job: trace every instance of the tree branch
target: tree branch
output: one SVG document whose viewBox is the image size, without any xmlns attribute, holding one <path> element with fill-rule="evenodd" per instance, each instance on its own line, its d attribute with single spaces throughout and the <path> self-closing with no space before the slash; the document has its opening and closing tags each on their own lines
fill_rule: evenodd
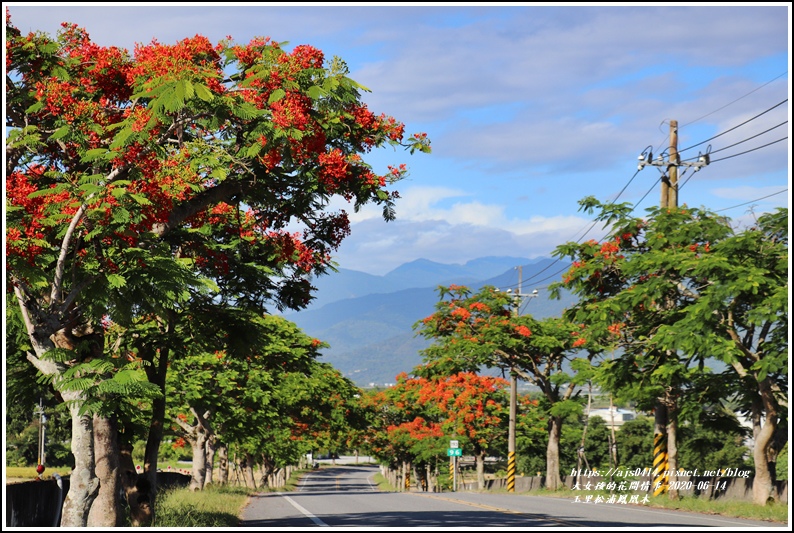
<svg viewBox="0 0 794 533">
<path fill-rule="evenodd" d="M 153 226 L 152 231 L 157 237 L 162 237 L 180 224 L 186 219 L 200 212 L 210 206 L 220 202 L 229 200 L 237 194 L 241 194 L 247 191 L 253 184 L 251 181 L 240 181 L 228 180 L 210 189 L 203 191 L 191 199 L 177 207 L 172 211 L 167 221 L 163 223 L 158 223 Z"/>
<path fill-rule="evenodd" d="M 76 228 L 86 211 L 87 204 L 83 203 L 74 215 L 66 232 L 62 240 L 60 253 L 57 262 L 55 270 L 50 299 L 50 307 L 53 308 L 58 304 L 62 294 L 62 285 L 65 268 L 66 257 L 71 243 L 72 237 Z"/>
</svg>

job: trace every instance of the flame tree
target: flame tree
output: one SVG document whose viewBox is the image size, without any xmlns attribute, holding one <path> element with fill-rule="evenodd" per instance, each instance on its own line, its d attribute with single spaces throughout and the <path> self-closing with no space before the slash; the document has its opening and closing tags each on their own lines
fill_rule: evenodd
<svg viewBox="0 0 794 533">
<path fill-rule="evenodd" d="M 348 78 L 345 63 L 336 57 L 327 63 L 322 51 L 304 44 L 289 50 L 267 38 L 255 38 L 245 45 L 226 40 L 214 44 L 200 34 L 169 45 L 156 42 L 136 46 L 134 51 L 96 45 L 82 28 L 66 23 L 55 38 L 42 33 L 22 34 L 6 15 L 6 260 L 8 285 L 13 292 L 30 341 L 29 361 L 47 377 L 72 408 L 72 449 L 76 464 L 62 514 L 62 526 L 85 526 L 100 485 L 96 470 L 93 419 L 87 410 L 86 380 L 105 381 L 114 371 L 99 363 L 105 361 L 104 316 L 117 322 L 136 313 L 175 308 L 189 298 L 188 288 L 207 278 L 214 280 L 216 291 L 240 304 L 263 306 L 267 300 L 287 309 L 304 307 L 311 297 L 310 276 L 325 273 L 331 266 L 331 255 L 351 230 L 346 212 L 329 207 L 335 197 L 347 200 L 355 210 L 370 202 L 383 206 L 384 219 L 392 220 L 397 193 L 388 187 L 407 172 L 402 164 L 377 173 L 361 157 L 380 146 L 401 145 L 413 150 L 430 151 L 425 134 L 406 138 L 402 122 L 372 112 L 360 101 L 364 88 Z M 119 289 L 136 290 L 154 295 L 150 300 L 132 301 Z M 64 377 L 69 370 L 82 376 L 79 386 Z M 104 507 L 94 515 L 114 520 L 111 509 Z"/>
<path fill-rule="evenodd" d="M 588 341 L 583 324 L 574 324 L 563 318 L 549 318 L 539 321 L 528 315 L 516 315 L 510 310 L 514 303 L 512 296 L 487 285 L 475 294 L 465 286 L 439 287 L 440 298 L 434 314 L 418 322 L 415 326 L 421 335 L 435 342 L 422 353 L 429 373 L 447 375 L 462 371 L 476 372 L 483 367 L 494 367 L 515 373 L 540 388 L 548 418 L 548 435 L 546 461 L 546 487 L 554 491 L 561 487 L 559 444 L 563 420 L 571 414 L 581 414 L 581 404 L 577 396 L 577 386 L 590 378 L 589 360 L 577 356 L 580 350 L 587 348 Z"/>
<path fill-rule="evenodd" d="M 612 388 L 636 384 L 664 400 L 676 415 L 683 393 L 704 379 L 704 363 L 709 360 L 722 362 L 726 368 L 712 387 L 749 414 L 753 425 L 755 475 L 753 483 L 753 500 L 759 505 L 777 497 L 774 482 L 776 456 L 787 440 L 788 374 L 788 209 L 781 209 L 759 216 L 752 225 L 741 231 L 735 230 L 728 219 L 702 208 L 650 208 L 646 217 L 632 216 L 629 204 L 603 204 L 592 198 L 584 198 L 579 205 L 613 228 L 605 242 L 568 243 L 558 247 L 556 255 L 573 259 L 572 267 L 557 288 L 566 287 L 579 297 L 579 303 L 571 310 L 572 316 L 589 324 L 593 336 L 603 339 L 618 337 L 624 353 L 613 362 L 605 362 Z"/>
</svg>

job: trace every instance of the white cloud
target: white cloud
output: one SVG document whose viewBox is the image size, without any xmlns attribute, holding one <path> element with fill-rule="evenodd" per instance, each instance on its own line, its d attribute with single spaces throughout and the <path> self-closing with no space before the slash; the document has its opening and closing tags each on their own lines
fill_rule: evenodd
<svg viewBox="0 0 794 533">
<path fill-rule="evenodd" d="M 420 257 L 443 263 L 464 263 L 474 258 L 493 255 L 506 255 L 529 257 L 548 256 L 557 246 L 568 240 L 575 240 L 593 224 L 578 216 L 562 216 L 552 217 L 532 216 L 526 219 L 504 217 L 503 206 L 485 204 L 478 201 L 456 203 L 447 208 L 438 207 L 438 203 L 462 196 L 460 192 L 449 189 L 416 187 L 408 190 L 398 206 L 398 219 L 388 224 L 375 216 L 353 224 L 351 236 L 342 244 L 336 258 L 341 267 L 376 274 L 383 274 L 403 263 Z M 588 238 L 600 238 L 591 234 Z"/>
</svg>

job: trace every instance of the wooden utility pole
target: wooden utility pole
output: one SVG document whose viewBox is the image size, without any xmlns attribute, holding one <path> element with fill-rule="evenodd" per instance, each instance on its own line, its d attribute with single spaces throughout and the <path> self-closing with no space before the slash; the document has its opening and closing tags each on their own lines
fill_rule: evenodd
<svg viewBox="0 0 794 533">
<path fill-rule="evenodd" d="M 509 418 L 508 448 L 507 487 L 508 492 L 515 492 L 516 454 L 516 430 L 517 408 L 517 374 L 512 364 L 510 370 L 510 395 Z M 518 266 L 518 289 L 515 304 L 515 313 L 516 317 L 520 315 L 521 292 L 522 278 L 522 266 Z"/>
<path fill-rule="evenodd" d="M 671 437 L 669 426 L 671 422 L 667 398 L 663 397 L 657 399 L 654 411 L 654 430 L 653 473 L 654 495 L 658 495 L 668 491 L 669 487 L 670 455 L 673 455 L 672 465 L 676 465 L 675 456 L 675 431 Z M 677 147 L 678 141 L 678 124 L 677 120 L 670 120 L 670 143 L 668 152 L 667 173 L 662 179 L 661 198 L 661 208 L 678 208 L 678 168 L 680 161 Z M 669 496 L 677 498 L 677 491 L 673 490 Z"/>
<path fill-rule="evenodd" d="M 680 160 L 677 148 L 678 140 L 678 124 L 677 120 L 670 120 L 670 141 L 667 170 L 666 178 L 662 177 L 661 200 L 661 207 L 678 207 L 678 167 L 680 164 Z"/>
<path fill-rule="evenodd" d="M 668 479 L 665 473 L 676 469 L 677 463 L 676 437 L 677 427 L 677 419 L 676 406 L 668 391 L 661 397 L 657 399 L 654 411 L 654 432 L 653 473 L 654 495 L 668 492 Z M 678 176 L 678 168 L 682 166 L 691 168 L 695 173 L 710 163 L 710 146 L 705 154 L 700 154 L 696 161 L 681 162 L 678 150 L 678 121 L 670 120 L 670 139 L 667 162 L 660 156 L 654 161 L 650 145 L 638 158 L 640 162 L 637 170 L 641 170 L 646 166 L 665 167 L 661 180 L 660 208 L 677 208 L 679 203 L 678 195 L 679 189 Z M 669 491 L 671 498 L 677 496 L 677 489 Z M 675 481 L 675 471 L 672 475 Z"/>
</svg>

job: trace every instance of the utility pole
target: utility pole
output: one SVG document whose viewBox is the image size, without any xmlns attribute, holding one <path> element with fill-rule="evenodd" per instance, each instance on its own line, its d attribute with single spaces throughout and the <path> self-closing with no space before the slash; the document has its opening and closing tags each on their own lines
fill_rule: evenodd
<svg viewBox="0 0 794 533">
<path fill-rule="evenodd" d="M 667 174 L 667 183 L 663 178 L 662 182 L 661 207 L 678 207 L 678 173 L 677 171 L 680 160 L 677 149 L 678 135 L 678 124 L 677 120 L 670 120 L 670 141 L 668 157 Z"/>
<path fill-rule="evenodd" d="M 660 154 L 655 161 L 649 146 L 638 158 L 640 162 L 637 170 L 641 170 L 647 165 L 666 168 L 666 173 L 662 174 L 661 183 L 660 206 L 664 208 L 677 208 L 679 200 L 678 167 L 683 166 L 692 167 L 695 172 L 710 163 L 709 155 L 710 147 L 706 154 L 699 154 L 698 160 L 694 162 L 681 162 L 678 150 L 678 120 L 670 120 L 670 127 L 668 157 L 666 163 Z M 658 398 L 654 410 L 653 487 L 653 494 L 658 495 L 668 491 L 668 407 L 664 398 Z"/>
<path fill-rule="evenodd" d="M 517 374 L 514 364 L 510 365 L 510 395 L 509 418 L 508 441 L 507 492 L 515 492 L 516 454 L 516 432 L 517 410 Z M 522 266 L 517 266 L 518 274 L 518 282 L 517 291 L 514 301 L 514 313 L 516 317 L 520 316 L 521 297 L 525 297 L 531 298 L 537 296 L 538 291 L 534 290 L 532 294 L 526 295 L 522 293 Z"/>
<path fill-rule="evenodd" d="M 677 147 L 678 143 L 678 120 L 670 120 L 670 137 L 667 162 L 661 154 L 654 160 L 651 146 L 647 147 L 638 157 L 639 163 L 638 170 L 642 170 L 646 166 L 652 166 L 664 168 L 667 172 L 662 174 L 661 183 L 660 206 L 663 208 L 678 207 L 679 176 L 678 167 L 691 167 L 695 173 L 710 163 L 710 146 L 705 154 L 700 153 L 698 159 L 692 162 L 681 162 Z"/>
<path fill-rule="evenodd" d="M 509 418 L 508 443 L 507 489 L 510 493 L 515 492 L 516 452 L 516 430 L 517 408 L 517 376 L 514 365 L 511 362 L 510 371 L 510 395 Z M 518 317 L 520 313 L 520 300 L 522 277 L 522 266 L 517 267 L 519 273 L 518 296 L 515 300 L 515 316 Z"/>
<path fill-rule="evenodd" d="M 667 406 L 663 398 L 658 398 L 654 411 L 654 436 L 653 477 L 654 496 L 668 491 L 668 470 L 669 466 L 668 459 L 667 434 Z M 677 171 L 680 160 L 677 147 L 678 135 L 678 120 L 670 120 L 670 142 L 668 155 L 667 180 L 663 176 L 662 180 L 661 203 L 661 208 L 678 208 L 678 175 Z"/>
</svg>

